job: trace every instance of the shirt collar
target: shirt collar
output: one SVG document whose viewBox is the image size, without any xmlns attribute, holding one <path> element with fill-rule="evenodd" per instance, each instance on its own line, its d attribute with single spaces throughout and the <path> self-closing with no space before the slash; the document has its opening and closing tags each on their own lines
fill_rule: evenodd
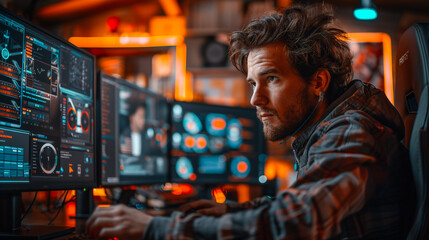
<svg viewBox="0 0 429 240">
<path fill-rule="evenodd" d="M 300 152 L 303 148 L 308 139 L 315 130 L 320 123 L 341 103 L 343 102 L 349 97 L 359 88 L 363 86 L 363 82 L 359 80 L 354 80 L 348 84 L 348 89 L 340 96 L 330 104 L 323 115 L 318 119 L 316 123 L 306 129 L 303 133 L 298 136 L 292 144 L 292 147 L 298 156 L 302 154 Z"/>
</svg>

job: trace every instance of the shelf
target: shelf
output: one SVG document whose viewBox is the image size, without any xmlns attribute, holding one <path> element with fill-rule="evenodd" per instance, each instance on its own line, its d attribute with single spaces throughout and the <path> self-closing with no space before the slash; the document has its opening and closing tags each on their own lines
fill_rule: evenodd
<svg viewBox="0 0 429 240">
<path fill-rule="evenodd" d="M 245 78 L 245 76 L 240 72 L 234 68 L 232 67 L 214 67 L 210 68 L 188 68 L 187 71 L 191 72 L 194 76 L 195 77 L 239 77 Z"/>
<path fill-rule="evenodd" d="M 186 37 L 200 37 L 215 36 L 219 34 L 229 34 L 235 31 L 239 30 L 240 29 L 224 28 L 199 28 L 189 29 L 189 27 L 186 31 Z"/>
</svg>

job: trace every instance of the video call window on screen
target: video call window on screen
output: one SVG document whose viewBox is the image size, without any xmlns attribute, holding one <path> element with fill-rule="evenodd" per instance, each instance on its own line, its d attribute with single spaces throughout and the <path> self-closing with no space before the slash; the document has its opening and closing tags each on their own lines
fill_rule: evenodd
<svg viewBox="0 0 429 240">
<path fill-rule="evenodd" d="M 172 128 L 172 155 L 171 174 L 173 182 L 184 182 L 213 184 L 222 183 L 256 183 L 265 182 L 264 169 L 266 159 L 264 138 L 261 124 L 257 118 L 255 108 L 230 107 L 190 102 L 175 102 L 171 108 Z"/>
<path fill-rule="evenodd" d="M 33 24 L 19 18 L 3 9 L 0 9 L 0 158 L 0 190 L 38 190 L 79 188 L 96 186 L 96 176 L 94 138 L 94 57 L 90 54 L 61 39 L 51 35 Z"/>
<path fill-rule="evenodd" d="M 101 146 L 102 172 L 102 183 L 104 186 L 125 185 L 139 185 L 151 183 L 161 183 L 167 181 L 168 161 L 168 137 L 167 133 L 169 126 L 168 118 L 169 110 L 166 98 L 147 89 L 141 88 L 124 80 L 100 73 L 101 91 L 101 129 L 102 141 Z"/>
</svg>

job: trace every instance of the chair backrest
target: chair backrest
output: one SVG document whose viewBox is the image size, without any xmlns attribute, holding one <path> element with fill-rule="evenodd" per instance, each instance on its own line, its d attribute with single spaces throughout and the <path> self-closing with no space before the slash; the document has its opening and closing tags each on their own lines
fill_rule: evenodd
<svg viewBox="0 0 429 240">
<path fill-rule="evenodd" d="M 398 47 L 396 67 L 395 96 L 395 105 L 402 116 L 404 120 L 406 132 L 405 143 L 409 146 L 411 166 L 416 187 L 416 194 L 417 202 L 415 219 L 407 238 L 408 240 L 429 239 L 429 137 L 428 129 L 429 113 L 428 85 L 429 79 L 429 23 L 418 23 L 407 29 L 401 37 Z"/>
</svg>

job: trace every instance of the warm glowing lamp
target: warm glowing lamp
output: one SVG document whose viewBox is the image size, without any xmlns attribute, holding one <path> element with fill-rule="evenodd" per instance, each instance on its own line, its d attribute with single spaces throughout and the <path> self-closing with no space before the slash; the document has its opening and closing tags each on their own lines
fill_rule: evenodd
<svg viewBox="0 0 429 240">
<path fill-rule="evenodd" d="M 356 19 L 361 20 L 372 20 L 377 18 L 377 12 L 374 2 L 373 4 L 371 0 L 361 0 L 361 2 L 354 11 L 354 15 Z"/>
<path fill-rule="evenodd" d="M 109 29 L 110 32 L 116 32 L 118 29 L 120 21 L 119 17 L 115 16 L 112 16 L 107 19 L 107 25 Z"/>
</svg>

